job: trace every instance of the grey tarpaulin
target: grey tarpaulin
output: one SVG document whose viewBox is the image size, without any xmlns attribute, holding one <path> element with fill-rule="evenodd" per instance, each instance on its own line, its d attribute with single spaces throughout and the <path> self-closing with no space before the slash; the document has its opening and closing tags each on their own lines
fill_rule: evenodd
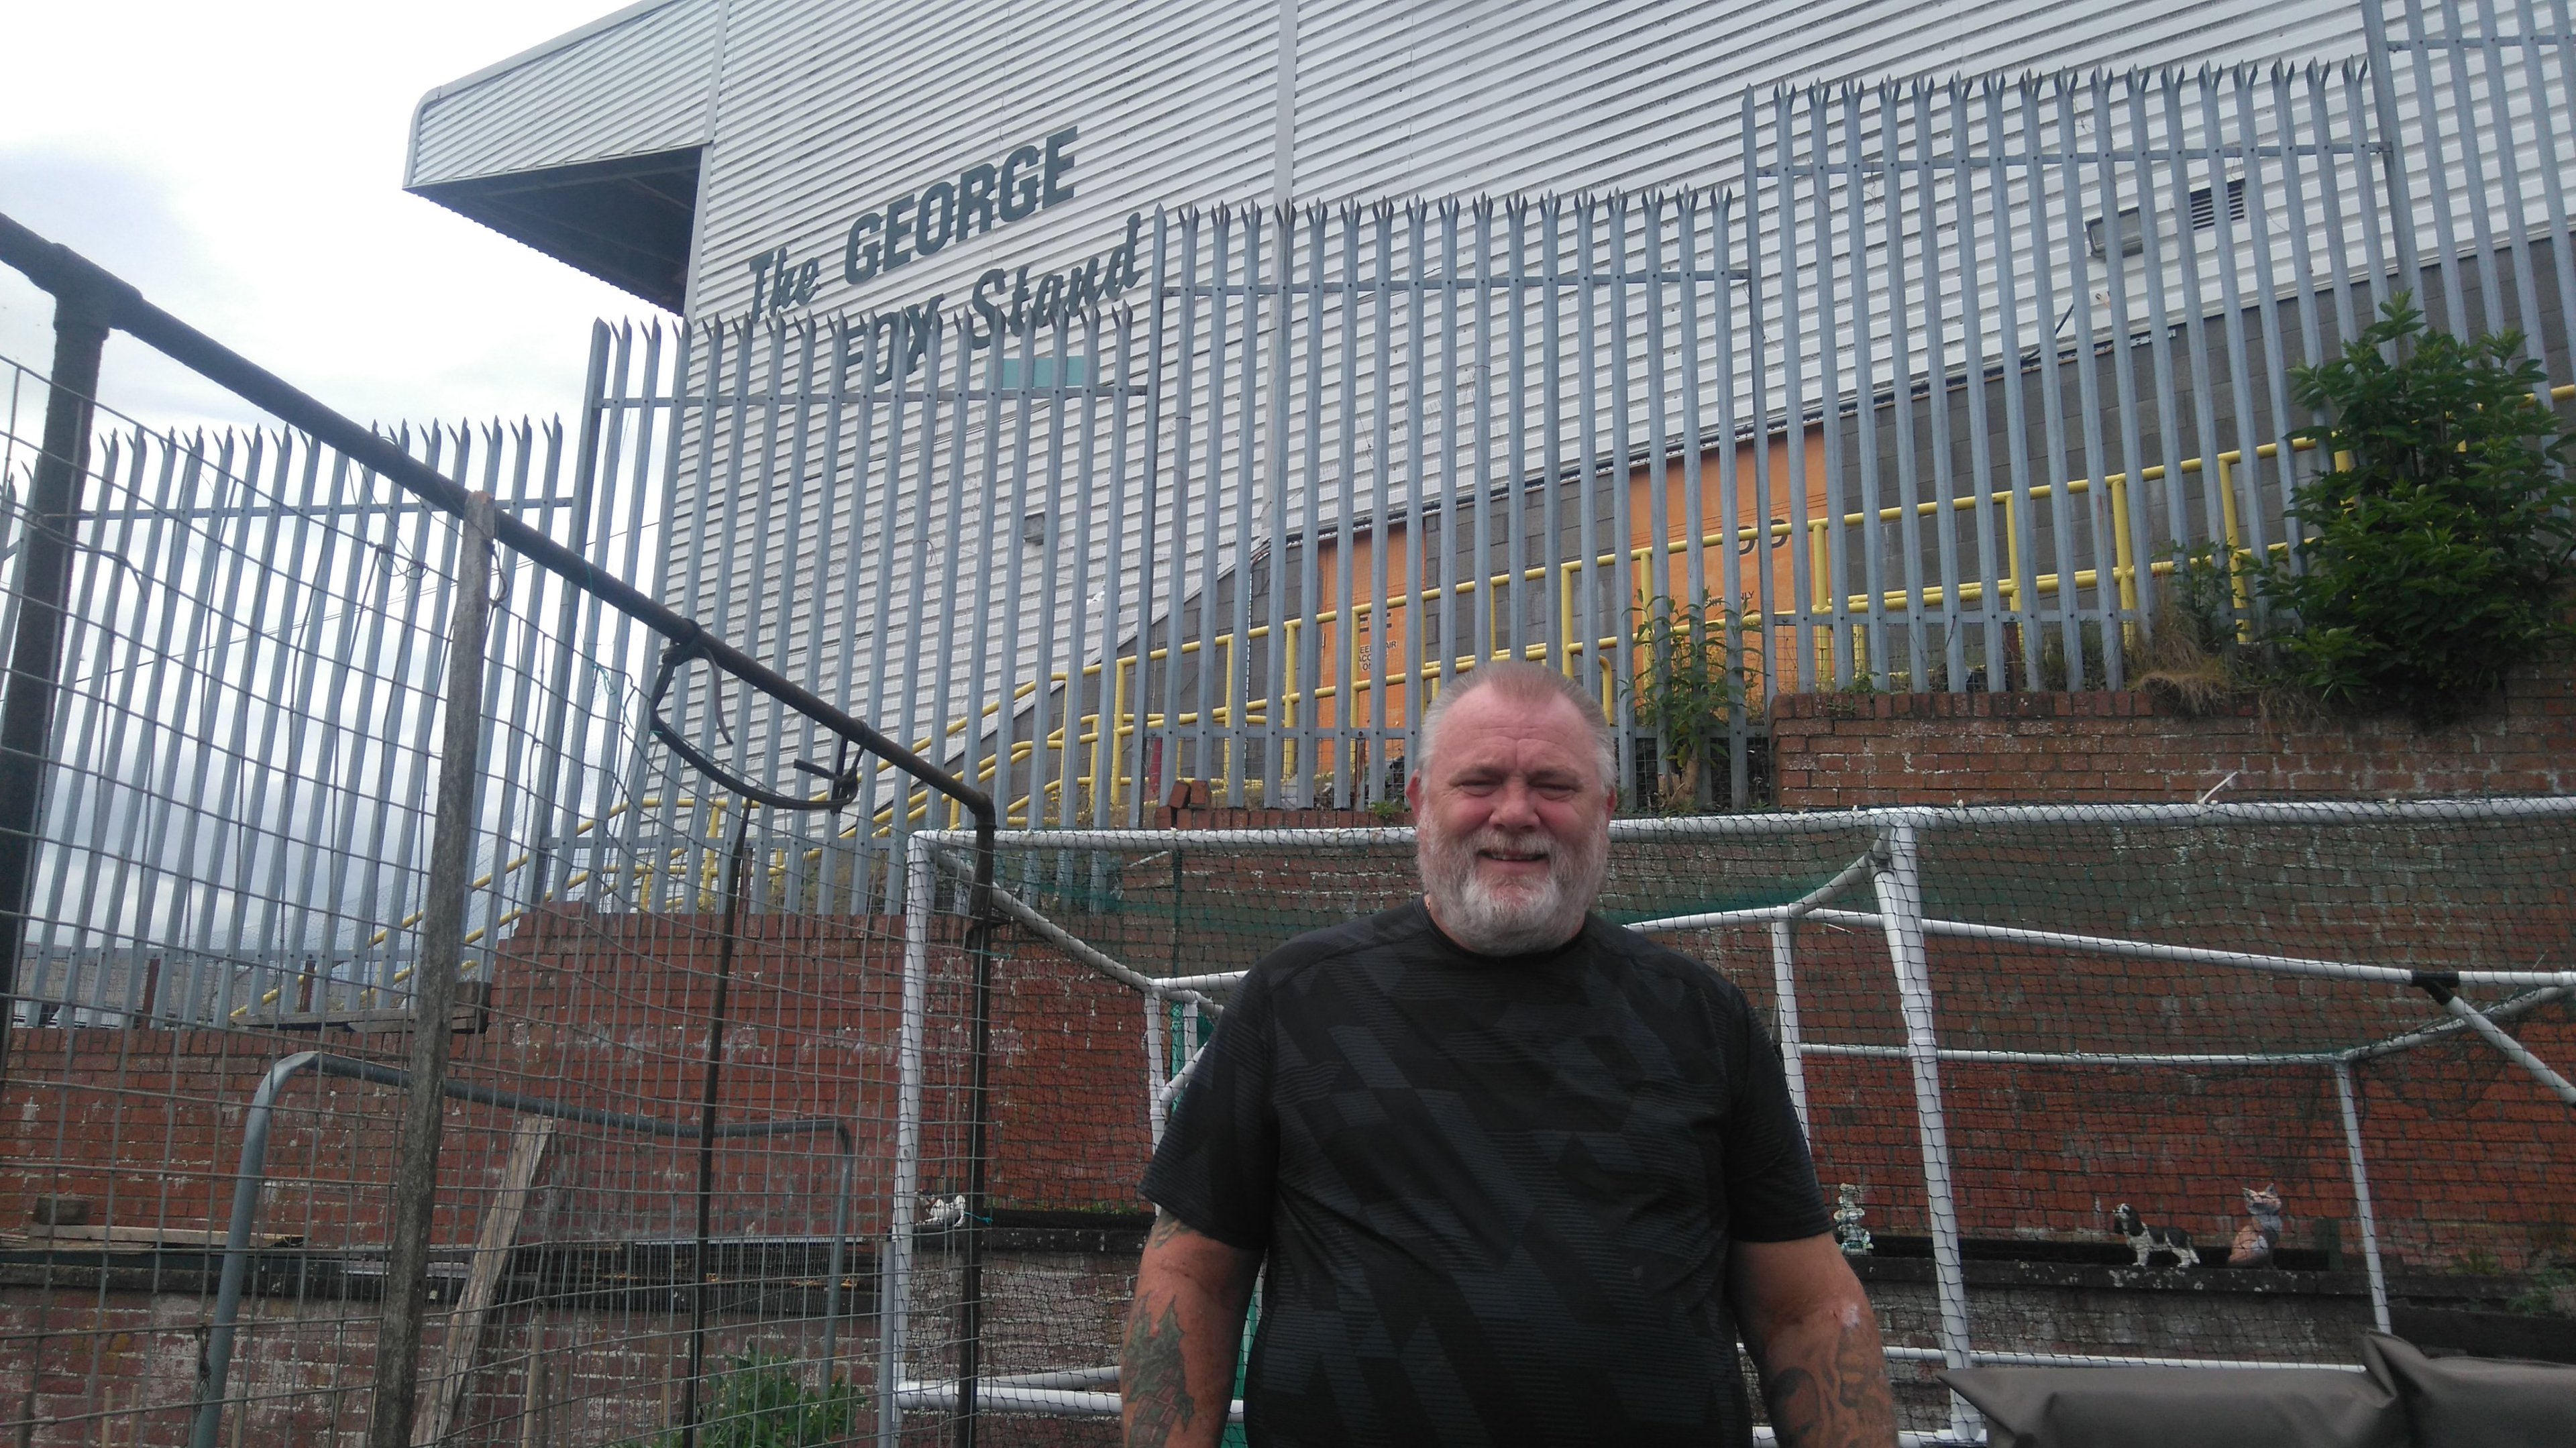
<svg viewBox="0 0 2576 1448">
<path fill-rule="evenodd" d="M 2398 1338 L 2373 1333 L 2364 1343 L 2364 1372 L 2288 1368 L 2214 1371 L 2185 1368 L 1975 1368 L 1942 1373 L 1942 1379 L 1985 1414 L 1991 1448 L 2173 1448 L 2260 1443 L 2276 1448 L 2557 1448 L 2576 1442 L 2576 1367 L 2498 1359 L 2429 1358 Z"/>
</svg>

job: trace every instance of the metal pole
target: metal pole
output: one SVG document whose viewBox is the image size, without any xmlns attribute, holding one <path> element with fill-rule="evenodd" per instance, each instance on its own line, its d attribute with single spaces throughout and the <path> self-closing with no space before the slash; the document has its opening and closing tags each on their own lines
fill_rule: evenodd
<svg viewBox="0 0 2576 1448">
<path fill-rule="evenodd" d="M 906 881 L 904 891 L 905 936 L 897 1050 L 898 1085 L 893 1176 L 879 1286 L 878 1442 L 881 1448 L 897 1448 L 901 1429 L 904 1341 L 910 1294 L 910 1268 L 918 1206 L 923 1090 L 923 1050 L 926 1020 L 932 902 L 937 888 L 932 842 L 916 834 L 904 842 Z"/>
<path fill-rule="evenodd" d="M 2376 1326 L 2382 1332 L 2392 1331 L 2385 1278 L 2365 1164 L 2362 1137 L 2358 1119 L 2356 1094 L 2349 1063 L 2337 1063 L 2334 1071 L 2362 1240 L 2366 1273 L 2370 1290 Z"/>
<path fill-rule="evenodd" d="M 746 879 L 743 867 L 747 851 L 752 802 L 745 800 L 737 815 L 736 837 L 729 858 L 704 1067 L 698 1142 L 696 1232 L 691 1259 L 690 1303 L 691 1327 L 688 1374 L 682 1386 L 681 1448 L 695 1448 L 705 1345 L 707 1269 L 711 1222 L 716 1125 L 729 991 Z"/>
<path fill-rule="evenodd" d="M 388 1271 L 377 1345 L 368 1448 L 410 1448 L 427 1283 L 425 1270 L 432 1224 L 444 1106 L 442 1090 L 451 1043 L 450 1021 L 464 933 L 479 781 L 476 777 L 494 533 L 493 497 L 471 493 L 463 510 L 444 704 L 434 827 L 420 954 L 414 970 L 414 1021 L 393 1188 Z"/>
<path fill-rule="evenodd" d="M 1892 826 L 1883 837 L 1883 852 L 1875 882 L 1903 1012 L 1923 1159 L 1942 1352 L 1953 1371 L 1970 1366 L 1968 1317 L 1955 1208 L 1955 1187 L 1940 1089 L 1934 1011 L 1922 919 L 1922 897 L 1915 825 L 1905 823 Z M 1954 1438 L 1972 1442 L 1981 1430 L 1975 1411 L 1953 1393 L 1951 1431 Z"/>
<path fill-rule="evenodd" d="M 982 1282 L 990 1129 L 989 1073 L 993 987 L 994 882 L 996 873 L 996 820 L 990 812 L 977 820 L 974 882 L 965 944 L 974 974 L 971 1075 L 966 1153 L 968 1174 L 963 1237 L 958 1395 L 956 1448 L 974 1448 L 978 1421 L 978 1381 L 982 1341 Z"/>
<path fill-rule="evenodd" d="M 7 1083 L 11 1031 L 18 1008 L 18 966 L 25 938 L 60 664 L 63 617 L 103 348 L 113 299 L 78 275 L 56 292 L 55 350 L 40 453 L 32 473 L 20 568 L 14 584 L 18 608 L 5 695 L 0 702 L 0 1088 Z"/>
<path fill-rule="evenodd" d="M 204 1379 L 193 1422 L 190 1448 L 215 1448 L 224 1404 L 239 1306 L 244 1291 L 249 1235 L 264 1174 L 275 1099 L 287 1080 L 320 1060 L 318 1053 L 304 1052 L 279 1060 L 263 1076 L 245 1113 L 243 1142 L 226 1247 L 213 1320 L 206 1338 Z"/>
</svg>

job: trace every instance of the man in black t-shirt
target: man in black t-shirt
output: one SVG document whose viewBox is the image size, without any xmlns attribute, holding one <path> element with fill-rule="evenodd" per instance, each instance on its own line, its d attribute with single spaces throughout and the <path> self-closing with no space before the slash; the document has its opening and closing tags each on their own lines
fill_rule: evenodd
<svg viewBox="0 0 2576 1448">
<path fill-rule="evenodd" d="M 1254 966 L 1194 1070 L 1143 1186 L 1160 1210 L 1142 1260 L 1122 1363 L 1127 1445 L 1214 1445 L 1224 1427 L 1243 1315 L 1258 1271 L 1268 1274 L 1244 1398 L 1253 1444 L 1749 1444 L 1751 1424 L 1733 1344 L 1743 1331 L 1783 1445 L 1894 1443 L 1893 1415 L 1875 1318 L 1835 1243 L 1774 1049 L 1741 993 L 1705 967 L 1588 914 L 1605 867 L 1615 765 L 1608 730 L 1574 683 L 1537 666 L 1502 662 L 1454 682 L 1424 718 L 1411 781 L 1422 900 L 1293 941 Z"/>
</svg>

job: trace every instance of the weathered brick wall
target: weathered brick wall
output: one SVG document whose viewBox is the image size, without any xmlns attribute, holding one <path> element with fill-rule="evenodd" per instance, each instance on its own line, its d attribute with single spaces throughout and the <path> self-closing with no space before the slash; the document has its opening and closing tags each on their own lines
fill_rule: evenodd
<svg viewBox="0 0 2576 1448">
<path fill-rule="evenodd" d="M 2384 798 L 2576 792 L 2576 679 L 2560 669 L 2515 675 L 2497 705 L 2443 729 L 2422 732 L 2402 717 L 2295 723 L 2263 718 L 2250 703 L 2210 716 L 2185 715 L 2142 692 L 1782 696 L 1771 719 L 1778 807 L 1793 810 L 1908 804 L 2192 800 L 2233 775 L 2230 797 Z"/>
<path fill-rule="evenodd" d="M 0 1229 L 22 1224 L 40 1194 L 89 1198 L 102 1221 L 222 1229 L 247 1106 L 260 1077 L 282 1056 L 315 1049 L 401 1066 L 407 1046 L 401 1034 L 55 1028 L 19 1031 L 0 1119 Z M 555 912 L 538 916 L 505 946 L 489 1029 L 453 1038 L 457 1078 L 588 1107 L 694 1125 L 699 1102 L 717 942 L 713 919 Z M 895 1109 L 894 1041 L 901 982 L 900 920 L 748 916 L 733 970 L 720 1104 L 725 1122 L 822 1118 L 850 1124 L 860 1165 L 860 1226 L 880 1221 Z M 1016 941 L 997 962 L 993 1036 L 994 1200 L 1014 1206 L 1133 1204 L 1130 1162 L 1143 1152 L 1142 1015 L 1133 995 L 1036 943 Z M 304 1075 L 282 1093 L 269 1154 L 273 1176 L 308 1187 L 263 1201 L 262 1229 L 333 1246 L 379 1242 L 397 1092 L 374 1084 Z M 545 1182 L 584 1184 L 551 1209 L 603 1237 L 677 1227 L 670 1203 L 695 1193 L 694 1144 L 586 1127 L 558 1132 Z M 726 1141 L 718 1150 L 718 1234 L 807 1235 L 825 1232 L 835 1141 L 823 1134 Z M 933 952 L 923 1190 L 961 1191 L 971 988 L 965 959 L 952 941 Z M 508 1115 L 492 1107 L 451 1101 L 438 1241 L 468 1243 L 507 1146 Z"/>
<path fill-rule="evenodd" d="M 313 1048 L 401 1065 L 405 1036 L 318 1032 L 48 1028 L 18 1032 L 0 1118 L 0 1229 L 25 1227 L 37 1196 L 84 1198 L 93 1224 L 203 1235 L 224 1229 L 251 1093 L 277 1059 Z M 696 1121 L 718 942 L 715 918 L 606 916 L 568 909 L 534 917 L 504 945 L 489 1029 L 453 1037 L 456 1079 L 671 1123 Z M 864 1315 L 891 1174 L 901 921 L 753 915 L 733 961 L 720 1107 L 724 1122 L 828 1117 L 850 1125 L 857 1155 L 843 1368 L 872 1389 L 873 1321 Z M 1141 1012 L 1133 995 L 1035 944 L 1015 941 L 995 961 L 990 1189 L 995 1207 L 1138 1209 L 1134 1188 L 1146 1149 Z M 212 1303 L 212 1275 L 194 1271 L 150 1291 L 151 1254 L 128 1249 L 111 1284 L 67 1286 L 30 1256 L 0 1267 L 0 1423 L 32 1413 L 34 1444 L 94 1442 L 98 1413 L 114 1418 L 114 1442 L 180 1443 Z M 613 1443 L 667 1423 L 674 1357 L 685 1350 L 687 1314 L 676 1292 L 594 1275 L 575 1286 L 622 1300 L 502 1310 L 488 1329 L 467 1421 L 495 1426 L 466 1440 L 515 1443 L 526 1353 L 541 1340 L 556 1372 L 545 1441 Z M 258 1230 L 320 1251 L 382 1249 L 399 1093 L 385 1086 L 303 1074 L 279 1096 Z M 344 1443 L 363 1435 L 376 1309 L 370 1296 L 252 1297 L 236 1365 L 243 1442 Z M 568 1125 L 556 1131 L 519 1239 L 605 1252 L 694 1234 L 696 1142 Z M 828 1234 L 838 1156 L 829 1133 L 721 1142 L 715 1158 L 714 1236 L 807 1239 Z M 963 1191 L 971 973 L 952 923 L 932 954 L 921 1190 L 935 1196 Z M 513 1118 L 484 1105 L 450 1102 L 434 1240 L 450 1252 L 471 1242 L 499 1184 Z M 1062 1268 L 1021 1267 L 1002 1255 L 989 1281 L 997 1300 L 1080 1336 L 1077 1357 L 1107 1361 L 1119 1287 L 1060 1301 Z M 752 1318 L 718 1312 L 711 1350 L 717 1359 L 756 1348 L 811 1357 L 818 1303 L 799 1300 Z M 1083 1441 L 1084 1430 L 1022 1421 L 995 1442 Z"/>
</svg>

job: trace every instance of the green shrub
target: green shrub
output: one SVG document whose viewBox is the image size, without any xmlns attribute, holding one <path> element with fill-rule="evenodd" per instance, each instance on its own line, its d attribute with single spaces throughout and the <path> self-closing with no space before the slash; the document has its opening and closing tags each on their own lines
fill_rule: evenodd
<svg viewBox="0 0 2576 1448">
<path fill-rule="evenodd" d="M 2546 375 L 2510 332 L 2467 341 L 2429 330 L 2402 294 L 2338 358 L 2291 373 L 2298 402 L 2326 413 L 2328 425 L 2306 431 L 2334 466 L 2293 491 L 2294 561 L 2267 560 L 2256 581 L 2277 614 L 2269 631 L 2287 676 L 2332 709 L 2398 709 L 2427 725 L 2445 722 L 2492 696 L 2510 667 L 2568 636 L 2567 591 L 2576 577 L 2576 478 L 2570 477 L 2569 450 L 2576 441 L 2532 395 Z"/>
<path fill-rule="evenodd" d="M 825 1448 L 845 1442 L 861 1430 L 866 1397 L 837 1377 L 821 1392 L 808 1388 L 792 1359 L 756 1352 L 729 1360 L 727 1369 L 711 1381 L 697 1439 L 704 1448 Z M 682 1434 L 673 1429 L 646 1441 L 653 1448 L 676 1448 Z M 630 1443 L 626 1448 L 642 1448 L 642 1443 Z"/>
</svg>

